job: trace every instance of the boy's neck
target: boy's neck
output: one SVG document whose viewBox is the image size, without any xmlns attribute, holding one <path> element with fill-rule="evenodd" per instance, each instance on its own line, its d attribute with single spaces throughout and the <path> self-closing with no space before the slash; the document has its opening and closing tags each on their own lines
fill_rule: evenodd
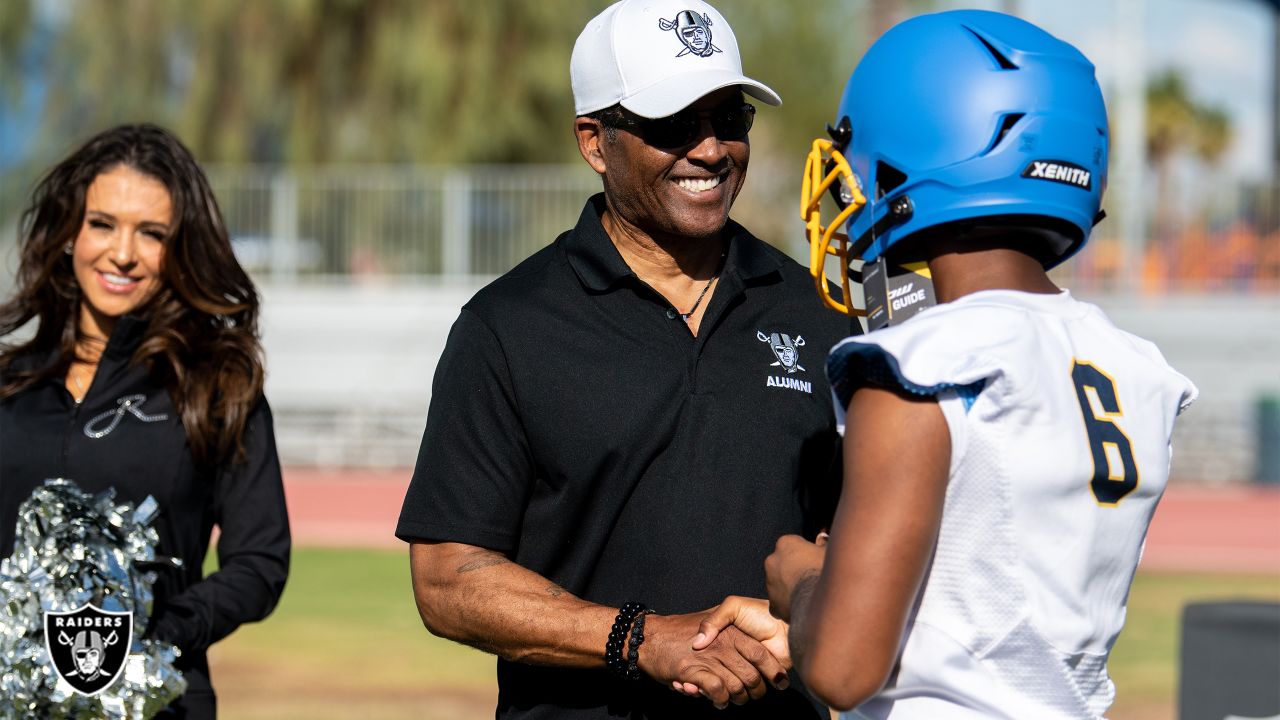
<svg viewBox="0 0 1280 720">
<path fill-rule="evenodd" d="M 1041 294 L 1055 294 L 1061 291 L 1048 276 L 1039 260 L 1024 252 L 1003 246 L 984 244 L 978 246 L 959 249 L 953 247 L 933 254 L 928 262 L 938 303 L 949 302 L 978 291 L 1001 289 Z"/>
</svg>

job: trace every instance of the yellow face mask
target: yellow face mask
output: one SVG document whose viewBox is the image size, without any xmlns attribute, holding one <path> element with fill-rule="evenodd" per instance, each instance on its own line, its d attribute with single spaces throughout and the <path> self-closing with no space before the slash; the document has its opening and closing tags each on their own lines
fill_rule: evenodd
<svg viewBox="0 0 1280 720">
<path fill-rule="evenodd" d="M 820 138 L 814 140 L 806 162 L 801 193 L 801 217 L 804 221 L 810 249 L 810 271 L 823 304 L 846 315 L 866 316 L 866 309 L 854 307 L 851 299 L 849 271 L 850 238 L 840 230 L 851 216 L 867 203 L 860 184 L 844 156 L 832 141 Z M 828 224 L 823 225 L 821 214 L 821 197 L 834 187 L 838 194 L 840 211 Z M 840 301 L 833 297 L 825 272 L 826 263 L 831 255 L 838 259 L 841 294 Z"/>
</svg>

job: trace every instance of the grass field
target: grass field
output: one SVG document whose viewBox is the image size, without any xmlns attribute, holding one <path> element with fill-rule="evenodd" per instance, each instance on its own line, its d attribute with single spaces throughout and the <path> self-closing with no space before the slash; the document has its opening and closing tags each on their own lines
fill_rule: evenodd
<svg viewBox="0 0 1280 720">
<path fill-rule="evenodd" d="M 288 586 L 277 612 L 265 623 L 243 627 L 210 651 L 213 679 L 219 694 L 220 716 L 231 720 L 368 718 L 372 719 L 475 720 L 492 717 L 496 694 L 493 657 L 428 635 L 421 625 L 412 600 L 406 551 L 297 549 Z M 1280 576 L 1141 574 L 1130 597 L 1128 623 L 1112 655 L 1110 669 L 1119 691 L 1111 720 L 1168 720 L 1174 717 L 1180 611 L 1185 602 L 1204 599 L 1259 598 L 1280 601 Z"/>
</svg>

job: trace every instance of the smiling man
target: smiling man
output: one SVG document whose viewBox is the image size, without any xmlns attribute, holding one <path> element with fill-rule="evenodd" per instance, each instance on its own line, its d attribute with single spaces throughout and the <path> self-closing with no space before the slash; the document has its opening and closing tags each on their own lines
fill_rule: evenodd
<svg viewBox="0 0 1280 720">
<path fill-rule="evenodd" d="M 429 631 L 498 654 L 499 718 L 725 718 L 715 707 L 737 704 L 730 717 L 820 718 L 808 698 L 788 684 L 785 632 L 762 603 L 736 602 L 740 624 L 703 651 L 691 649 L 702 619 L 729 595 L 764 597 L 763 561 L 779 535 L 796 532 L 812 538 L 827 522 L 838 477 L 838 437 L 821 360 L 833 343 L 858 329 L 856 320 L 821 310 L 812 280 L 804 269 L 728 218 L 746 177 L 755 109 L 743 94 L 771 106 L 781 102 L 773 90 L 743 74 L 735 36 L 717 10 L 699 1 L 626 0 L 590 20 L 575 45 L 570 68 L 577 116 L 572 125 L 582 157 L 602 178 L 603 192 L 589 199 L 576 226 L 480 292 L 461 311 L 438 367 L 421 451 L 396 534 L 410 543 L 415 597 Z M 772 338 L 787 338 L 787 355 L 778 355 Z"/>
</svg>

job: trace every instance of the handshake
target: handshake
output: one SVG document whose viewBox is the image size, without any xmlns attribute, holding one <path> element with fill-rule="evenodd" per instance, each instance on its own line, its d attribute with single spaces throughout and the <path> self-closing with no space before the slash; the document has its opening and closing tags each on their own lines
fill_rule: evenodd
<svg viewBox="0 0 1280 720">
<path fill-rule="evenodd" d="M 781 691 L 789 686 L 788 672 L 792 666 L 788 637 L 791 593 L 801 580 L 821 570 L 825 552 L 824 532 L 815 544 L 793 535 L 780 539 L 776 550 L 766 561 L 770 600 L 732 596 L 707 611 L 673 616 L 651 616 L 645 631 L 644 652 L 640 653 L 639 668 L 657 681 L 669 684 L 674 691 L 691 696 L 704 696 L 718 708 L 724 708 L 731 702 L 738 705 L 761 698 L 770 686 Z"/>
</svg>

